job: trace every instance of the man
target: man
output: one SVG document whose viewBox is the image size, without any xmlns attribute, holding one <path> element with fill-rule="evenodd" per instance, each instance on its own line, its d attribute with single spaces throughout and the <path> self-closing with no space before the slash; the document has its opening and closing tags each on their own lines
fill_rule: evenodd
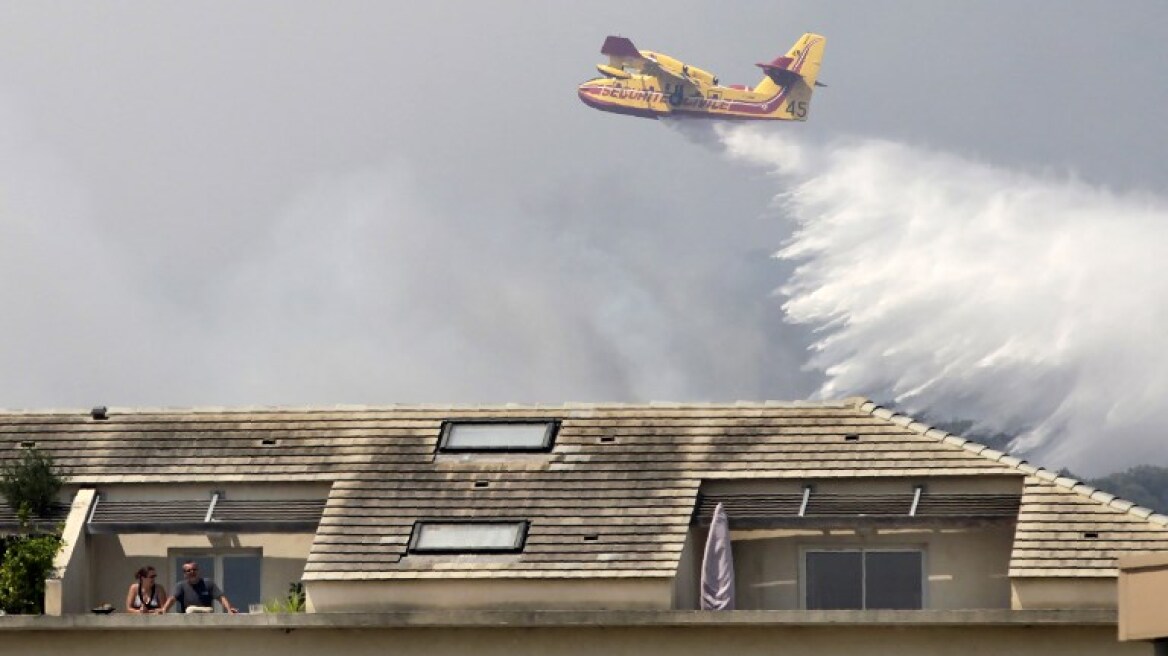
<svg viewBox="0 0 1168 656">
<path fill-rule="evenodd" d="M 225 611 L 233 614 L 238 612 L 232 605 L 214 581 L 202 578 L 199 574 L 198 565 L 193 561 L 188 561 L 182 565 L 183 580 L 176 583 L 171 594 L 161 609 L 162 614 L 168 612 L 171 606 L 177 602 L 179 606 L 179 612 L 189 613 L 194 612 L 213 612 L 213 600 L 218 599 Z"/>
</svg>

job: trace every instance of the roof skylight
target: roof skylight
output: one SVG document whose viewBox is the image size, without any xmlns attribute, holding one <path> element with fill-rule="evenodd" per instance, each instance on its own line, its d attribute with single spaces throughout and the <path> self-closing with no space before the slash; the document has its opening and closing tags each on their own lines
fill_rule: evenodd
<svg viewBox="0 0 1168 656">
<path fill-rule="evenodd" d="M 410 540 L 409 551 L 415 553 L 462 553 L 517 552 L 522 550 L 526 536 L 528 521 L 420 521 L 416 523 Z"/>
<path fill-rule="evenodd" d="M 558 422 L 545 420 L 499 421 L 452 421 L 444 422 L 439 443 L 439 451 L 449 452 L 454 451 L 550 451 L 558 428 Z"/>
</svg>

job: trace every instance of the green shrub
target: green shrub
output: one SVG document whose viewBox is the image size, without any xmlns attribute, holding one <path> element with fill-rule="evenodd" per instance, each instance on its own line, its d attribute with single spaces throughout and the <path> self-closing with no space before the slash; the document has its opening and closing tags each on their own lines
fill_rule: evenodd
<svg viewBox="0 0 1168 656">
<path fill-rule="evenodd" d="M 9 536 L 0 569 L 0 607 L 8 614 L 43 614 L 45 579 L 53 574 L 53 564 L 56 554 L 63 544 L 62 538 L 55 534 Z"/>
<path fill-rule="evenodd" d="M 294 582 L 289 585 L 289 590 L 287 596 L 282 599 L 274 599 L 264 604 L 265 612 L 270 613 L 301 613 L 305 612 L 306 606 L 306 596 L 303 588 L 303 584 L 299 582 Z"/>
<path fill-rule="evenodd" d="M 54 502 L 67 477 L 55 467 L 52 457 L 30 448 L 19 459 L 0 466 L 0 491 L 11 508 L 18 513 L 22 534 L 0 537 L 0 609 L 7 613 L 20 614 L 43 614 L 45 579 L 53 574 L 53 564 L 57 553 L 63 544 L 59 529 L 55 532 L 44 532 L 33 525 L 30 518 L 44 516 Z"/>
<path fill-rule="evenodd" d="M 20 459 L 6 463 L 0 470 L 0 491 L 13 511 L 20 513 L 22 517 L 30 513 L 36 516 L 42 516 L 50 509 L 67 477 L 55 467 L 52 457 L 33 449 L 24 451 Z"/>
</svg>

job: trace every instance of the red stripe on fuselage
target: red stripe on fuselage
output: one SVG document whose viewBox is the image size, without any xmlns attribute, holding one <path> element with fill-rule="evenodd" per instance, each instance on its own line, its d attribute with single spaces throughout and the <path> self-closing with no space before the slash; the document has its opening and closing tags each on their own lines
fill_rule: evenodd
<svg viewBox="0 0 1168 656">
<path fill-rule="evenodd" d="M 656 111 L 646 107 L 632 107 L 601 99 L 601 90 L 607 88 L 603 86 L 595 86 L 585 87 L 578 88 L 578 96 L 583 102 L 591 107 L 604 111 L 647 118 L 656 118 L 666 113 Z"/>
</svg>

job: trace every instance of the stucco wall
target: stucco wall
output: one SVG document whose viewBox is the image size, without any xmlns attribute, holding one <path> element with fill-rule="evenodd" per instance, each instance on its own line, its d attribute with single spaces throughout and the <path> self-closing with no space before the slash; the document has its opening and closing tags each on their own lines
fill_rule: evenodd
<svg viewBox="0 0 1168 656">
<path fill-rule="evenodd" d="M 703 530 L 691 529 L 687 535 L 679 561 L 679 565 L 674 582 L 673 609 L 700 609 L 701 592 L 700 587 L 700 573 L 704 552 L 705 539 L 708 532 Z"/>
<path fill-rule="evenodd" d="M 491 579 L 359 581 L 306 581 L 309 612 L 344 612 L 431 609 L 486 609 L 559 610 L 606 609 L 669 610 L 672 599 L 672 579 L 571 579 L 523 580 Z"/>
<path fill-rule="evenodd" d="M 6 653 L 83 653 L 89 656 L 124 656 L 129 645 L 148 645 L 171 654 L 204 654 L 210 652 L 223 656 L 252 656 L 301 654 L 394 655 L 455 656 L 514 656 L 518 654 L 668 654 L 672 656 L 707 656 L 711 654 L 807 656 L 829 656 L 835 654 L 863 654 L 867 656 L 951 656 L 977 654 L 1025 654 L 1029 656 L 1151 656 L 1153 647 L 1145 643 L 1117 643 L 1114 624 L 1098 626 L 1000 626 L 973 624 L 966 626 L 840 625 L 835 623 L 803 625 L 731 625 L 534 627 L 530 626 L 377 628 L 376 618 L 354 623 L 338 621 L 336 627 L 281 630 L 271 628 L 225 629 L 222 622 L 188 629 L 174 628 L 150 630 L 150 623 L 158 619 L 141 616 L 138 629 L 84 630 L 80 629 L 5 631 L 0 621 L 0 644 Z"/>
<path fill-rule="evenodd" d="M 1081 577 L 1057 579 L 1036 579 L 1020 578 L 1011 580 L 1011 607 L 1015 609 L 1114 609 L 1118 606 L 1117 589 L 1117 580 L 1113 578 L 1096 578 Z"/>
<path fill-rule="evenodd" d="M 1013 579 L 1011 583 L 1011 607 L 1015 609 L 1115 609 L 1117 605 L 1117 580 L 1113 578 L 1096 578 L 1081 577 L 1077 578 L 1050 579 L 1024 578 Z"/>
<path fill-rule="evenodd" d="M 1165 608 L 1166 591 L 1168 591 L 1168 552 L 1162 552 L 1127 556 L 1119 560 L 1120 573 L 1118 583 L 1119 611 L 1119 630 L 1121 639 L 1127 640 L 1148 639 L 1168 639 L 1168 612 Z"/>
<path fill-rule="evenodd" d="M 91 568 L 88 536 L 85 530 L 85 522 L 96 496 L 94 489 L 82 489 L 75 494 L 70 503 L 70 511 L 62 530 L 63 545 L 54 560 L 53 575 L 45 581 L 44 612 L 50 615 L 86 612 L 89 607 Z"/>
</svg>

